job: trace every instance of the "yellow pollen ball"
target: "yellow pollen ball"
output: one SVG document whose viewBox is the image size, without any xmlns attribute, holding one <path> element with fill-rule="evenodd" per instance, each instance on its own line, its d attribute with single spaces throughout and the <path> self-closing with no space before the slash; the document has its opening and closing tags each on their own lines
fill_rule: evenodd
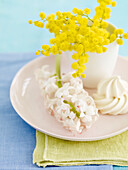
<svg viewBox="0 0 128 170">
<path fill-rule="evenodd" d="M 79 59 L 80 64 L 83 64 L 88 62 L 90 60 L 88 58 L 82 57 Z"/>
<path fill-rule="evenodd" d="M 74 53 L 72 56 L 72 57 L 74 60 L 78 60 L 79 57 L 77 53 Z"/>
<path fill-rule="evenodd" d="M 46 27 L 47 30 L 49 28 L 49 24 L 47 22 Z"/>
<path fill-rule="evenodd" d="M 31 24 L 33 23 L 32 20 L 29 20 L 28 23 Z"/>
<path fill-rule="evenodd" d="M 40 28 L 43 28 L 44 27 L 44 23 L 40 22 L 39 25 Z"/>
<path fill-rule="evenodd" d="M 105 0 L 105 1 L 107 5 L 111 5 L 112 4 L 112 0 Z"/>
<path fill-rule="evenodd" d="M 117 44 L 119 45 L 123 45 L 123 40 L 121 39 L 117 39 Z"/>
<path fill-rule="evenodd" d="M 73 8 L 72 12 L 75 14 L 77 14 L 78 10 L 78 8 Z"/>
<path fill-rule="evenodd" d="M 34 54 L 39 55 L 39 51 L 38 51 Z"/>
<path fill-rule="evenodd" d="M 80 8 L 78 11 L 79 16 L 80 15 L 84 14 L 83 13 L 83 12 Z"/>
<path fill-rule="evenodd" d="M 103 52 L 106 52 L 107 50 L 107 48 L 105 47 L 103 47 Z"/>
<path fill-rule="evenodd" d="M 44 50 L 48 50 L 49 49 L 49 45 L 42 45 L 42 49 Z"/>
<path fill-rule="evenodd" d="M 115 2 L 117 1 L 113 1 L 112 3 L 112 7 L 115 7 L 117 3 Z"/>
<path fill-rule="evenodd" d="M 107 22 L 102 22 L 101 25 L 102 28 L 107 28 L 108 24 Z"/>
<path fill-rule="evenodd" d="M 45 14 L 44 12 L 40 12 L 40 14 L 39 15 L 42 20 L 44 19 L 46 15 Z"/>
<path fill-rule="evenodd" d="M 59 51 L 59 54 L 62 54 L 62 51 Z"/>
<path fill-rule="evenodd" d="M 72 75 L 75 79 L 77 77 L 77 73 L 73 73 Z"/>
<path fill-rule="evenodd" d="M 114 42 L 112 41 L 116 40 L 117 36 L 115 34 L 111 34 L 110 38 L 110 42 Z"/>
<path fill-rule="evenodd" d="M 124 30 L 123 32 L 123 29 L 119 28 L 121 29 L 118 29 L 117 33 L 118 31 L 118 34 L 123 34 Z"/>
<path fill-rule="evenodd" d="M 128 39 L 128 33 L 124 33 L 123 36 L 124 39 Z"/>
<path fill-rule="evenodd" d="M 83 73 L 84 71 L 83 67 L 79 67 L 78 70 L 79 73 Z"/>
<path fill-rule="evenodd" d="M 59 12 L 58 10 L 56 13 L 56 16 L 60 16 L 61 14 L 60 10 Z"/>
<path fill-rule="evenodd" d="M 54 44 L 55 43 L 55 39 L 53 38 L 52 38 L 49 40 L 50 44 Z"/>
<path fill-rule="evenodd" d="M 71 67 L 75 70 L 76 68 L 77 70 L 79 66 L 78 63 L 74 62 Z"/>
<path fill-rule="evenodd" d="M 85 8 L 84 11 L 85 14 L 88 15 L 91 13 L 91 9 L 87 8 Z"/>
<path fill-rule="evenodd" d="M 84 78 L 87 76 L 85 74 L 81 74 L 81 77 Z"/>
<path fill-rule="evenodd" d="M 37 26 L 39 25 L 39 21 L 34 21 L 34 25 Z"/>
<path fill-rule="evenodd" d="M 86 70 L 86 66 L 85 65 L 81 65 L 81 67 L 85 70 Z"/>
</svg>

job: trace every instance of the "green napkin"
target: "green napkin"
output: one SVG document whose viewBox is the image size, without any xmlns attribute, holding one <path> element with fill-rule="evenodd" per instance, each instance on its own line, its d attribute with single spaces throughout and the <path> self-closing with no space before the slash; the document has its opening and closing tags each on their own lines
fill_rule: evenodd
<svg viewBox="0 0 128 170">
<path fill-rule="evenodd" d="M 51 137 L 42 133 L 38 131 L 36 133 L 36 141 L 37 141 L 35 149 L 33 155 L 33 163 L 35 163 L 39 166 L 43 166 L 44 167 L 48 165 L 68 166 L 73 165 L 98 164 L 108 164 L 124 166 L 128 166 L 128 131 L 125 132 L 117 136 L 111 138 L 98 141 L 84 142 L 67 141 Z"/>
</svg>

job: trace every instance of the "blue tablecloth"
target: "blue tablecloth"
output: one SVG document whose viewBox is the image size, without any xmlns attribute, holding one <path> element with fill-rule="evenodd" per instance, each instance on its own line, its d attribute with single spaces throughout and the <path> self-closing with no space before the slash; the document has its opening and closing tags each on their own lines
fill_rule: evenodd
<svg viewBox="0 0 128 170">
<path fill-rule="evenodd" d="M 10 170 L 14 169 L 21 170 L 39 169 L 37 166 L 32 164 L 32 155 L 35 145 L 36 140 L 35 142 L 36 137 L 35 134 L 35 130 L 23 121 L 14 110 L 10 102 L 9 93 L 10 87 L 12 80 L 16 73 L 23 65 L 27 63 L 31 60 L 35 58 L 34 54 L 27 53 L 25 54 L 0 54 L 0 170 Z M 46 167 L 54 170 L 58 169 L 63 170 L 93 170 L 112 170 L 113 166 L 109 165 L 101 165 L 99 166 L 94 165 L 90 166 L 86 166 L 66 167 Z M 121 168 L 122 169 L 128 169 L 127 167 L 118 167 L 118 170 Z M 114 169 L 116 169 L 115 165 Z"/>
</svg>

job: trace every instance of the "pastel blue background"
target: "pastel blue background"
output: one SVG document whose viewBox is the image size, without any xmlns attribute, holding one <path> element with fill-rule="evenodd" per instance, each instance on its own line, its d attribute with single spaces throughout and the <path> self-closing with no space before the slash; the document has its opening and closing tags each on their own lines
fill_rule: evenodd
<svg viewBox="0 0 128 170">
<path fill-rule="evenodd" d="M 54 13 L 58 10 L 63 11 L 70 11 L 75 7 L 81 8 L 83 9 L 86 7 L 90 7 L 92 10 L 92 16 L 94 13 L 94 9 L 97 4 L 96 0 L 0 0 L 0 52 L 4 53 L 7 52 L 7 53 L 14 52 L 34 52 L 39 49 L 41 48 L 42 44 L 49 43 L 49 38 L 53 36 L 47 31 L 48 30 L 38 28 L 28 24 L 28 20 L 30 19 L 35 20 L 39 18 L 38 13 L 39 15 L 39 12 L 43 11 L 47 14 Z M 117 4 L 119 4 L 114 8 L 112 10 L 112 15 L 110 20 L 109 21 L 118 27 L 122 27 L 126 32 L 128 29 L 128 22 L 127 20 L 128 12 L 127 8 L 128 4 L 128 0 L 117 0 Z M 124 46 L 120 48 L 120 55 L 128 56 L 128 41 L 125 41 Z"/>
</svg>

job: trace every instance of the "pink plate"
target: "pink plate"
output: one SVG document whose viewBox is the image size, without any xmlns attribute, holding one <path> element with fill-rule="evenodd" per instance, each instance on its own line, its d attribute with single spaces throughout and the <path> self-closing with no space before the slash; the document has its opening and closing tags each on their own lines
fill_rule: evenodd
<svg viewBox="0 0 128 170">
<path fill-rule="evenodd" d="M 41 57 L 34 60 L 29 63 L 22 68 L 20 70 L 16 75 L 12 83 L 10 90 L 10 96 L 13 107 L 23 120 L 36 129 L 44 133 L 58 138 L 75 141 L 90 141 L 99 140 L 111 137 L 119 134 L 127 130 L 128 128 L 128 114 L 115 116 L 104 115 L 100 115 L 99 119 L 95 122 L 91 128 L 87 130 L 86 129 L 81 133 L 83 134 L 77 134 L 75 135 L 63 128 L 62 124 L 58 122 L 57 121 L 53 116 L 49 115 L 49 114 L 44 106 L 43 96 L 42 98 L 41 93 L 41 92 L 39 88 L 38 82 L 36 82 L 34 75 L 35 70 L 43 65 L 48 64 L 50 65 L 52 69 L 54 69 L 55 59 L 54 55 L 49 57 Z M 124 80 L 128 81 L 128 60 L 121 57 L 119 57 L 118 60 L 114 73 L 114 75 L 120 75 Z M 67 61 L 66 56 L 64 57 L 63 55 L 62 60 L 62 72 L 66 72 L 70 70 L 70 66 Z M 90 94 L 95 90 L 88 89 L 88 90 Z"/>
</svg>

